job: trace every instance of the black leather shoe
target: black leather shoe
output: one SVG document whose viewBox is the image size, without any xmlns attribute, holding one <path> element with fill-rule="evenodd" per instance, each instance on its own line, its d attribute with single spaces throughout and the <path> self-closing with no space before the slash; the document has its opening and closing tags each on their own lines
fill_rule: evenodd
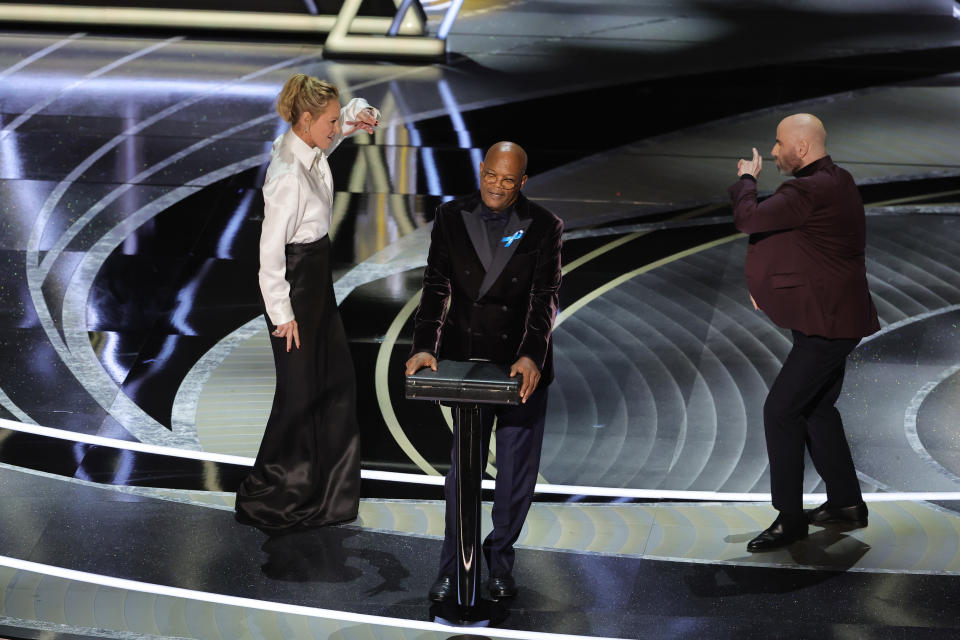
<svg viewBox="0 0 960 640">
<path fill-rule="evenodd" d="M 807 523 L 793 524 L 786 524 L 782 517 L 778 517 L 770 527 L 747 543 L 747 552 L 762 552 L 780 548 L 807 537 L 808 533 Z"/>
<path fill-rule="evenodd" d="M 514 597 L 517 593 L 517 586 L 511 574 L 503 577 L 491 577 L 488 581 L 487 585 L 490 595 L 493 600 L 500 600 Z"/>
<path fill-rule="evenodd" d="M 850 528 L 861 528 L 868 526 L 868 512 L 867 505 L 862 502 L 860 504 L 846 507 L 833 507 L 826 502 L 815 509 L 805 510 L 808 522 L 817 525 L 840 525 Z"/>
<path fill-rule="evenodd" d="M 434 582 L 429 591 L 429 597 L 432 602 L 443 602 L 453 597 L 454 586 L 453 585 L 453 579 L 449 576 L 441 576 Z"/>
</svg>

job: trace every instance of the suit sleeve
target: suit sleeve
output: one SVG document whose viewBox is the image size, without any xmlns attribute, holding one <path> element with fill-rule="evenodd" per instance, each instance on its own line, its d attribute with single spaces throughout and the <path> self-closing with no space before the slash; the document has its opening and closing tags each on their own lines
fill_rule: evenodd
<svg viewBox="0 0 960 640">
<path fill-rule="evenodd" d="M 451 293 L 451 265 L 449 257 L 449 248 L 445 235 L 443 221 L 444 217 L 439 210 L 435 217 L 427 263 L 424 274 L 423 287 L 420 303 L 414 317 L 415 322 L 413 344 L 411 353 L 426 352 L 438 357 L 442 327 L 447 309 L 447 302 Z"/>
<path fill-rule="evenodd" d="M 561 256 L 563 224 L 558 218 L 553 228 L 545 238 L 535 271 L 531 290 L 530 303 L 527 314 L 524 336 L 517 355 L 530 357 L 542 372 L 549 347 L 551 334 L 559 303 L 558 293 L 561 281 Z"/>
<path fill-rule="evenodd" d="M 734 224 L 739 231 L 750 234 L 793 229 L 804 223 L 812 211 L 813 204 L 809 195 L 805 189 L 798 185 L 796 180 L 787 181 L 780 186 L 774 194 L 761 203 L 758 203 L 756 181 L 746 176 L 729 188 L 728 192 L 730 196 L 734 215 Z"/>
</svg>

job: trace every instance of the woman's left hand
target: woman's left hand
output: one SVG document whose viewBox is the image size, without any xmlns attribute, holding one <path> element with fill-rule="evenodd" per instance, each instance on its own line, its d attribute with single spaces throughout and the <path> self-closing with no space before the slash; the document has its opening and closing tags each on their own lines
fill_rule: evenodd
<svg viewBox="0 0 960 640">
<path fill-rule="evenodd" d="M 272 335 L 276 338 L 286 341 L 286 351 L 289 352 L 294 344 L 298 350 L 300 347 L 300 340 L 297 321 L 295 319 L 290 321 L 276 326 Z"/>
<path fill-rule="evenodd" d="M 367 108 L 360 111 L 356 120 L 346 121 L 345 124 L 348 128 L 343 135 L 349 135 L 358 130 L 363 130 L 369 134 L 373 134 L 375 129 L 379 123 L 375 111 L 371 108 Z"/>
</svg>

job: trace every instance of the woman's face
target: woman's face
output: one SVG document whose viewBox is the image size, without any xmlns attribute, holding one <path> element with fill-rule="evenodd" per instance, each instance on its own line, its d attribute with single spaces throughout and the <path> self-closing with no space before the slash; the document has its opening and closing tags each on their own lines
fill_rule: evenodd
<svg viewBox="0 0 960 640">
<path fill-rule="evenodd" d="M 336 100 L 331 100 L 322 112 L 312 116 L 308 113 L 303 115 L 309 124 L 309 130 L 306 134 L 306 140 L 311 146 L 326 149 L 332 144 L 334 138 L 340 131 L 339 119 L 340 111 L 340 103 Z"/>
</svg>

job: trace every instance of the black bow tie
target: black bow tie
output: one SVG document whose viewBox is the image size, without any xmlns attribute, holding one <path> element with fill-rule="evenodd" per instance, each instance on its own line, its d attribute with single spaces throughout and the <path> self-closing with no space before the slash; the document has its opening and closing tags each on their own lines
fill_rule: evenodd
<svg viewBox="0 0 960 640">
<path fill-rule="evenodd" d="M 488 208 L 484 206 L 480 208 L 480 216 L 485 221 L 505 221 L 509 216 L 509 210 L 497 212 L 488 209 Z"/>
</svg>

